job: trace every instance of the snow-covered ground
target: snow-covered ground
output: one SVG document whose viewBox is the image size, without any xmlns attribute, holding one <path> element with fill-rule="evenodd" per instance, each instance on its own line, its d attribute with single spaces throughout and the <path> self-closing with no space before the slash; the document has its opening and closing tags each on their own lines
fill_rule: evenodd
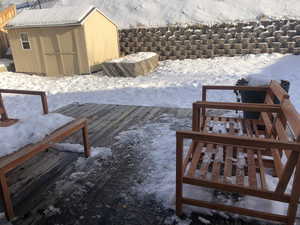
<svg viewBox="0 0 300 225">
<path fill-rule="evenodd" d="M 190 24 L 199 23 L 212 24 L 222 22 L 231 22 L 239 20 L 245 21 L 252 20 L 256 20 L 263 17 L 270 18 L 299 18 L 300 10 L 300 0 L 294 0 L 223 0 L 171 0 L 167 1 L 157 0 L 148 1 L 142 0 L 84 0 L 85 4 L 91 4 L 96 6 L 122 28 L 141 26 L 162 26 L 170 24 Z M 57 6 L 66 5 L 77 5 L 82 4 L 83 0 L 60 0 Z"/>
<path fill-rule="evenodd" d="M 299 91 L 300 81 L 298 77 L 300 73 L 300 69 L 299 64 L 300 56 L 273 54 L 264 54 L 260 55 L 252 55 L 228 58 L 229 57 L 223 57 L 211 59 L 206 59 L 166 61 L 161 62 L 158 68 L 149 75 L 132 78 L 107 77 L 100 73 L 91 75 L 84 75 L 65 77 L 43 77 L 18 73 L 5 72 L 0 74 L 0 87 L 4 88 L 47 91 L 49 106 L 51 111 L 63 106 L 76 102 L 81 103 L 118 104 L 171 107 L 190 108 L 193 101 L 200 99 L 201 89 L 201 85 L 234 85 L 237 80 L 252 74 L 257 74 L 261 77 L 269 77 L 273 79 L 285 79 L 291 81 L 291 87 L 290 92 L 292 101 L 297 105 L 298 112 L 300 109 Z M 30 116 L 35 113 L 40 113 L 42 109 L 39 97 L 35 97 L 19 95 L 5 95 L 4 100 L 6 104 L 9 115 L 19 118 Z M 234 96 L 231 91 L 220 92 L 216 91 L 209 94 L 209 100 L 234 100 Z"/>
<path fill-rule="evenodd" d="M 142 0 L 83 0 L 57 0 L 56 7 L 71 5 L 90 4 L 96 6 L 122 28 L 142 26 L 162 26 L 170 24 L 189 24 L 200 23 L 211 24 L 223 22 L 228 22 L 256 20 L 262 18 L 300 18 L 300 0 L 211 0 L 171 0 L 167 1 L 157 0 L 148 1 Z M 4 5 L 11 3 L 21 3 L 26 0 L 4 0 Z M 52 7 L 52 2 L 50 2 L 49 7 Z"/>
</svg>

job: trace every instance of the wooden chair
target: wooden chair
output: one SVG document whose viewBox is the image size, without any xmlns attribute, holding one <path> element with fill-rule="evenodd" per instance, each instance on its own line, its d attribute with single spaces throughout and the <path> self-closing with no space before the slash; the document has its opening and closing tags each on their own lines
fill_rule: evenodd
<svg viewBox="0 0 300 225">
<path fill-rule="evenodd" d="M 182 205 L 186 204 L 250 216 L 282 222 L 290 225 L 294 224 L 300 193 L 300 120 L 297 112 L 285 92 L 279 89 L 276 83 L 272 82 L 268 87 L 222 87 L 222 89 L 242 89 L 249 88 L 254 90 L 263 89 L 267 91 L 266 103 L 261 104 L 241 103 L 197 102 L 193 104 L 193 131 L 177 131 L 176 180 L 176 215 L 182 215 Z M 183 183 L 210 188 L 252 196 L 259 198 L 287 203 L 288 207 L 287 215 L 282 215 L 215 203 L 189 198 L 183 196 Z M 258 120 L 253 119 L 214 117 L 207 117 L 206 110 L 210 108 L 260 112 L 261 116 Z M 266 178 L 266 166 L 274 169 L 279 179 L 275 191 L 270 187 Z M 208 121 L 222 122 L 226 124 L 225 134 L 213 133 Z M 185 156 L 183 147 L 186 139 L 193 140 Z M 294 171 L 294 176 L 291 193 L 287 192 L 287 187 Z M 273 159 L 266 162 L 262 159 L 270 151 Z M 280 100 L 280 104 L 271 104 L 271 100 L 276 96 Z M 286 163 L 280 157 L 287 157 Z M 242 159 L 246 164 L 241 163 Z"/>
<path fill-rule="evenodd" d="M 226 106 L 224 109 L 232 110 L 234 107 L 238 107 L 241 103 L 230 103 L 210 102 L 206 102 L 208 90 L 224 90 L 245 91 L 249 91 L 266 92 L 264 103 L 267 104 L 281 104 L 285 99 L 289 99 L 289 95 L 280 85 L 277 81 L 271 81 L 268 86 L 203 86 L 202 93 L 202 102 L 200 102 L 193 104 L 193 130 L 197 131 L 206 129 L 211 130 L 211 127 L 205 127 L 205 125 L 209 124 L 209 120 L 214 121 L 228 121 L 228 118 L 222 117 L 218 117 L 206 116 L 206 108 L 211 107 L 217 109 L 219 104 L 223 105 L 222 107 Z M 247 123 L 257 123 L 257 127 L 264 127 L 264 123 L 267 125 L 265 130 L 259 129 L 260 135 L 264 135 L 269 138 L 275 138 L 272 134 L 271 130 L 274 129 L 273 124 L 276 118 L 269 112 L 261 112 L 259 120 L 252 119 L 247 120 Z M 262 153 L 263 156 L 272 156 L 273 160 L 269 157 L 263 157 L 263 160 L 267 167 L 273 166 L 273 162 L 275 159 L 275 172 L 279 177 L 283 169 L 280 158 L 282 153 L 279 150 L 271 149 Z M 234 119 L 241 129 L 237 132 L 241 132 L 246 136 L 248 135 L 246 131 L 245 124 L 239 116 Z M 253 104 L 246 104 L 246 105 L 255 106 L 259 109 L 262 105 L 257 103 Z M 250 111 L 255 112 L 255 108 L 251 110 L 246 110 L 243 112 Z M 211 106 L 205 107 L 204 102 Z M 201 118 L 199 113 L 203 116 Z M 232 118 L 229 119 L 233 121 Z M 242 103 L 241 105 L 245 105 Z"/>
<path fill-rule="evenodd" d="M 48 149 L 56 143 L 62 141 L 67 137 L 71 135 L 77 131 L 82 130 L 82 134 L 84 147 L 84 152 L 86 157 L 90 157 L 90 147 L 88 139 L 87 119 L 84 118 L 80 119 L 76 119 L 59 128 L 47 136 L 42 140 L 40 142 L 28 145 L 16 152 L 6 156 L 0 158 L 0 175 L 1 193 L 4 204 L 6 218 L 10 220 L 15 217 L 9 189 L 6 178 L 6 174 L 10 171 L 23 163 L 37 154 Z M 1 94 L 4 93 L 22 94 L 31 95 L 36 95 L 41 97 L 44 114 L 48 114 L 48 109 L 47 100 L 45 92 L 33 91 L 14 90 L 0 89 L 0 127 L 6 127 L 15 124 L 18 120 L 9 118 L 6 111 Z"/>
</svg>

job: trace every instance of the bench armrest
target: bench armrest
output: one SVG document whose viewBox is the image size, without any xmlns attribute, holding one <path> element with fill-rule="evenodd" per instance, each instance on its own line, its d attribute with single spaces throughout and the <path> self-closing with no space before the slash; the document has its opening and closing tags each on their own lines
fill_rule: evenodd
<svg viewBox="0 0 300 225">
<path fill-rule="evenodd" d="M 236 136 L 227 134 L 211 134 L 202 132 L 188 131 L 177 131 L 176 136 L 177 142 L 181 142 L 184 139 L 191 139 L 195 141 L 200 141 L 211 143 L 221 144 L 228 145 L 233 145 L 237 146 L 254 148 L 258 150 L 263 150 L 267 148 L 282 149 L 290 150 L 300 152 L 300 143 L 296 142 L 288 142 L 280 141 L 268 138 L 252 138 L 240 136 Z"/>
<path fill-rule="evenodd" d="M 206 85 L 202 86 L 202 101 L 206 101 L 207 99 L 207 90 L 226 90 L 243 91 L 268 91 L 266 90 L 270 87 L 268 86 L 229 86 L 211 85 Z"/>
<path fill-rule="evenodd" d="M 209 108 L 214 109 L 219 109 L 238 110 L 242 110 L 260 112 L 281 112 L 281 108 L 280 105 L 274 104 L 270 104 L 260 103 L 262 104 L 256 103 L 241 103 L 229 102 L 231 103 L 225 102 L 212 102 L 204 101 L 201 101 L 193 103 L 193 109 Z"/>
<path fill-rule="evenodd" d="M 48 105 L 46 93 L 42 91 L 34 91 L 22 90 L 6 89 L 0 89 L 0 96 L 3 93 L 17 94 L 32 95 L 37 95 L 41 97 L 41 98 L 43 109 L 44 114 L 48 114 Z"/>
</svg>

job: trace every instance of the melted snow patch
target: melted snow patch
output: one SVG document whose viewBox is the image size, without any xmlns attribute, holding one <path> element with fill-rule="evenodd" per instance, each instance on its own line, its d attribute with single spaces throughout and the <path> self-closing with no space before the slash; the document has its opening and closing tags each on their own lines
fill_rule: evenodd
<svg viewBox="0 0 300 225">
<path fill-rule="evenodd" d="M 58 143 L 60 144 L 55 144 L 54 147 L 55 148 L 62 151 L 66 151 L 78 153 L 83 153 L 84 151 L 84 146 L 79 144 L 63 143 Z M 110 148 L 102 147 L 91 147 L 91 157 L 102 156 L 100 157 L 105 159 L 112 156 L 112 152 Z"/>
</svg>

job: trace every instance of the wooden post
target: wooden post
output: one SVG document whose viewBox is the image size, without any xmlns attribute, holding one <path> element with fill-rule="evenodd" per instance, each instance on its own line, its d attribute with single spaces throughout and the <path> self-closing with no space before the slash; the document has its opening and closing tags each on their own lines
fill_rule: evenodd
<svg viewBox="0 0 300 225">
<path fill-rule="evenodd" d="M 195 131 L 199 131 L 200 129 L 199 130 L 200 124 L 200 112 L 199 107 L 195 104 L 193 104 L 192 122 L 192 130 Z"/>
<path fill-rule="evenodd" d="M 5 121 L 9 119 L 8 118 L 4 105 L 2 97 L 2 95 L 0 92 L 0 113 L 1 117 L 0 119 L 1 121 Z"/>
<path fill-rule="evenodd" d="M 202 88 L 202 101 L 206 101 L 207 96 L 206 91 L 207 93 L 207 89 L 204 85 Z"/>
<path fill-rule="evenodd" d="M 179 216 L 182 214 L 182 186 L 183 172 L 182 167 L 183 169 L 183 139 L 182 135 L 178 134 L 176 136 L 176 215 Z"/>
<path fill-rule="evenodd" d="M 10 193 L 7 183 L 6 179 L 5 174 L 1 173 L 0 175 L 1 191 L 2 198 L 4 203 L 5 213 L 6 216 L 9 221 L 15 217 L 11 200 Z"/>
<path fill-rule="evenodd" d="M 88 137 L 88 133 L 87 122 L 85 122 L 85 124 L 83 128 L 82 129 L 83 140 L 84 148 L 84 153 L 86 158 L 88 158 L 90 155 L 90 145 L 88 139 L 89 141 Z"/>
<path fill-rule="evenodd" d="M 48 108 L 48 106 L 47 97 L 45 93 L 42 93 L 41 96 L 42 103 L 43 109 L 44 114 L 48 114 L 49 113 Z"/>
</svg>

